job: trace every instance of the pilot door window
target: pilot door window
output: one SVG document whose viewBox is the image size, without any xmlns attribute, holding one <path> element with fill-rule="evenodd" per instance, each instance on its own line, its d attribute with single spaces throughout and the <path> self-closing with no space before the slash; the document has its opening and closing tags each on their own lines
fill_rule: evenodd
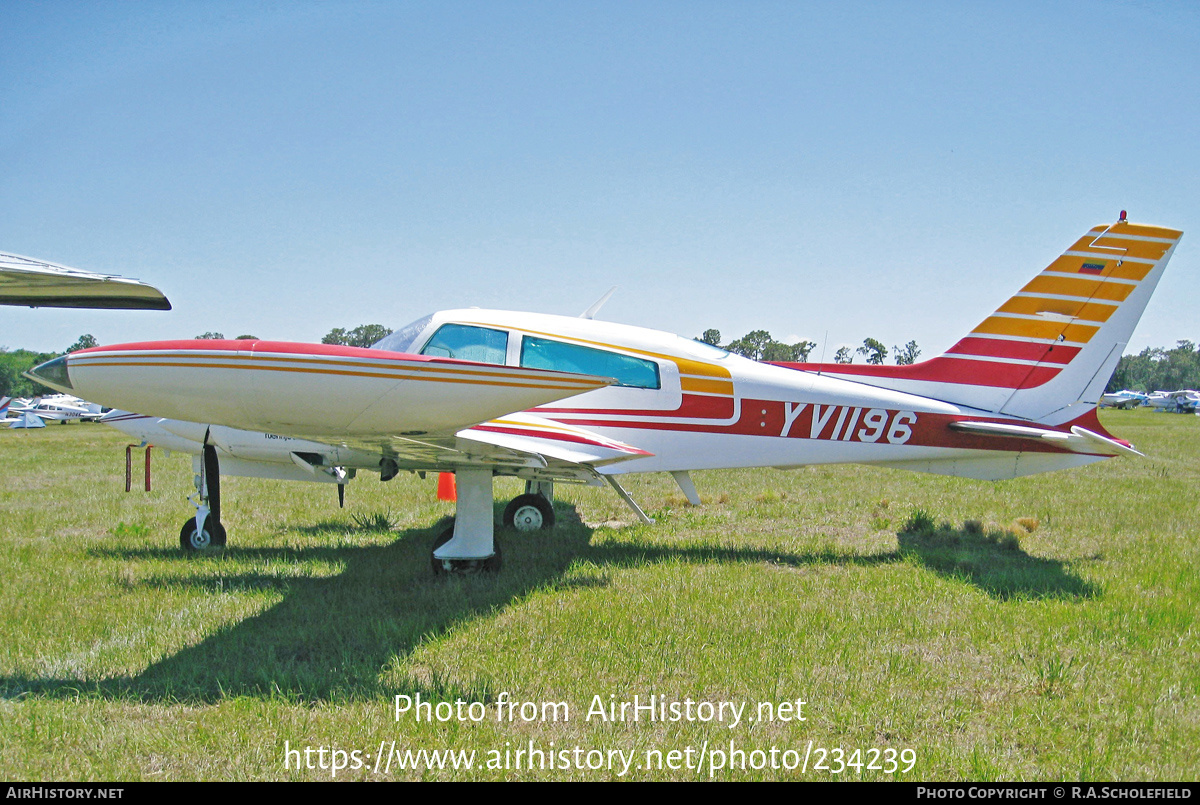
<svg viewBox="0 0 1200 805">
<path fill-rule="evenodd" d="M 447 324 L 440 327 L 421 351 L 422 355 L 453 358 L 491 364 L 504 364 L 507 350 L 508 332 L 481 327 L 457 324 Z"/>
<path fill-rule="evenodd" d="M 660 389 L 659 371 L 656 362 L 594 348 L 547 339 L 523 336 L 521 350 L 521 365 L 525 367 L 545 369 L 615 378 L 619 386 L 650 389 Z"/>
</svg>

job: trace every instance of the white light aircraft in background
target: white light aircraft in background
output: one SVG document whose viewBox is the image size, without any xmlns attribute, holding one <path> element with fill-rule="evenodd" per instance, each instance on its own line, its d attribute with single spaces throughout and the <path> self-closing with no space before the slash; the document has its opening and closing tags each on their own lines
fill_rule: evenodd
<svg viewBox="0 0 1200 805">
<path fill-rule="evenodd" d="M 99 421 L 104 413 L 100 404 L 88 402 L 72 395 L 62 394 L 53 394 L 34 398 L 27 405 L 19 406 L 15 404 L 10 405 L 10 411 L 15 414 L 32 414 L 44 421 L 56 421 L 64 424 L 69 421 Z"/>
<path fill-rule="evenodd" d="M 0 425 L 9 427 L 11 429 L 22 429 L 45 428 L 45 423 L 38 417 L 28 411 L 32 401 L 22 398 L 15 399 L 3 395 L 0 399 Z"/>
<path fill-rule="evenodd" d="M 1156 391 L 1147 398 L 1147 405 L 1157 410 L 1178 413 L 1195 413 L 1200 402 L 1200 392 L 1193 390 L 1186 389 L 1175 391 Z"/>
<path fill-rule="evenodd" d="M 1130 409 L 1135 408 L 1147 402 L 1148 395 L 1126 389 L 1117 392 L 1107 393 L 1102 395 L 1099 402 L 1101 407 L 1113 407 L 1121 409 Z"/>
<path fill-rule="evenodd" d="M 581 318 L 472 309 L 439 312 L 398 331 L 371 349 L 264 341 L 165 341 L 89 348 L 45 363 L 30 372 L 41 383 L 115 407 L 192 425 L 187 437 L 202 454 L 197 514 L 180 531 L 185 549 L 224 543 L 218 476 L 244 450 L 237 439 L 296 438 L 287 460 L 306 473 L 371 469 L 388 478 L 401 470 L 455 472 L 459 486 L 455 523 L 435 544 L 431 558 L 436 572 L 499 568 L 492 512 L 494 474 L 525 478 L 528 491 L 509 504 L 504 521 L 546 526 L 554 521 L 549 499 L 554 482 L 608 483 L 645 520 L 617 479 L 628 472 L 670 472 L 691 502 L 700 502 L 688 472 L 698 469 L 856 463 L 983 479 L 1001 479 L 1078 466 L 1136 450 L 1103 430 L 1095 413 L 1101 394 L 1178 241 L 1179 230 L 1128 223 L 1123 212 L 1118 223 L 1093 228 L 943 355 L 910 366 L 758 363 L 673 334 L 592 320 L 593 308 Z"/>
<path fill-rule="evenodd" d="M 30 425 L 11 425 L 15 427 L 40 427 L 30 417 L 36 418 L 37 422 L 56 421 L 63 423 L 70 421 L 99 421 L 103 413 L 101 405 L 87 402 L 75 396 L 63 394 L 53 394 L 30 399 L 20 398 L 0 397 L 0 422 L 5 423 L 26 422 Z"/>
</svg>

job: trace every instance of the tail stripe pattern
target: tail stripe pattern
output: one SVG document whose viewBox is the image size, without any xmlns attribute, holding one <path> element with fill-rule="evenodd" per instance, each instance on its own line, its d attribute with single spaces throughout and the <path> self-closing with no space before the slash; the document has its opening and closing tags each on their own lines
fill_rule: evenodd
<svg viewBox="0 0 1200 805">
<path fill-rule="evenodd" d="M 949 349 L 945 357 L 1004 362 L 1011 371 L 1018 365 L 1037 366 L 1049 371 L 1029 372 L 1014 388 L 1031 388 L 1050 381 L 1088 344 L 1177 240 L 1179 232 L 1121 222 L 1108 227 L 1094 227 L 966 337 Z M 970 382 L 965 374 L 960 380 Z"/>
<path fill-rule="evenodd" d="M 998 413 L 1037 420 L 1079 416 L 1081 408 L 1095 405 L 1182 233 L 1177 230 L 1129 223 L 1123 218 L 1113 225 L 1094 227 L 943 355 L 911 366 L 876 366 L 825 364 L 783 364 L 792 368 L 829 374 Z"/>
</svg>

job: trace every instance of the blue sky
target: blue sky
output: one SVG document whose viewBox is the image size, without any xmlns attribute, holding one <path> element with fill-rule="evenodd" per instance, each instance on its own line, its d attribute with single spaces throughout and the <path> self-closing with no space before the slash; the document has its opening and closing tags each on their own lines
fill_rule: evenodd
<svg viewBox="0 0 1200 805">
<path fill-rule="evenodd" d="M 713 326 L 728 340 L 753 329 L 820 342 L 814 358 L 872 336 L 889 346 L 916 339 L 927 358 L 950 346 L 1086 230 L 1129 210 L 1131 220 L 1188 230 L 1128 349 L 1199 339 L 1196 230 L 1200 215 L 1200 6 L 1181 3 L 808 3 L 738 2 L 40 3 L 11 0 L 0 5 L 0 250 L 152 281 L 176 306 L 167 314 L 0 308 L 0 345 L 62 351 L 85 331 L 104 343 L 194 336 L 205 331 L 314 342 L 332 328 L 379 322 L 394 328 L 440 308 L 478 306 L 578 315 L 613 284 L 621 286 L 600 317 L 694 336 Z"/>
</svg>

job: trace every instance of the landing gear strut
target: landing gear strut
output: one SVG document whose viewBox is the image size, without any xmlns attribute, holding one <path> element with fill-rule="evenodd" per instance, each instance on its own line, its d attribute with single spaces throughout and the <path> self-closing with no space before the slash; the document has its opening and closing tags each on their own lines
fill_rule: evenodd
<svg viewBox="0 0 1200 805">
<path fill-rule="evenodd" d="M 494 571 L 500 569 L 501 559 L 499 548 L 495 543 L 492 506 L 493 498 L 493 474 L 491 468 L 472 468 L 459 468 L 456 472 L 457 495 L 456 514 L 453 526 L 440 535 L 431 552 L 431 563 L 435 573 L 451 573 L 458 574 Z"/>
<path fill-rule="evenodd" d="M 434 575 L 448 574 L 453 575 L 471 575 L 481 573 L 496 573 L 502 568 L 502 555 L 499 542 L 493 537 L 493 547 L 494 553 L 489 557 L 482 559 L 438 559 L 435 552 L 453 538 L 455 527 L 451 525 L 441 533 L 432 546 L 431 557 L 431 564 Z"/>
<path fill-rule="evenodd" d="M 220 521 L 220 485 L 219 462 L 215 446 L 207 443 L 207 432 L 206 441 L 199 464 L 199 472 L 195 478 L 197 497 L 195 501 L 197 508 L 196 516 L 184 522 L 180 534 L 180 543 L 183 550 L 190 552 L 201 551 L 213 548 L 224 547 L 226 543 L 226 531 Z"/>
</svg>

